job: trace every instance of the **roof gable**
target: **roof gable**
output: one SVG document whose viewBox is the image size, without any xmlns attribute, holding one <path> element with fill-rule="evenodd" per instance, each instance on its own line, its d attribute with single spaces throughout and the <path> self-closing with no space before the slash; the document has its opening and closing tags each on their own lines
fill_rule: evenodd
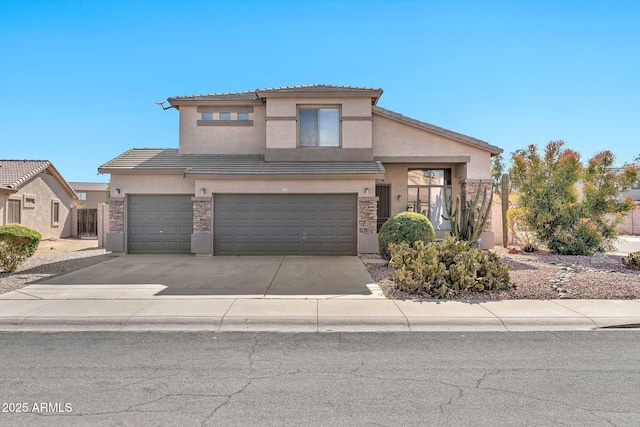
<svg viewBox="0 0 640 427">
<path fill-rule="evenodd" d="M 401 114 L 376 106 L 372 106 L 372 113 L 408 125 L 442 136 L 452 139 L 456 141 L 482 149 L 488 151 L 493 155 L 497 155 L 503 152 L 501 148 L 492 145 L 484 141 L 462 134 L 439 127 L 431 124 L 407 117 Z"/>
</svg>

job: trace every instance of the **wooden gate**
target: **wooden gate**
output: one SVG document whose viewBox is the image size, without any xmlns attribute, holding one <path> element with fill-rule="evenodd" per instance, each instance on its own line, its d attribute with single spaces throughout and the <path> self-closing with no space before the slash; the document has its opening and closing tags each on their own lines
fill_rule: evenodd
<svg viewBox="0 0 640 427">
<path fill-rule="evenodd" d="M 97 209 L 78 209 L 78 237 L 97 237 Z"/>
</svg>

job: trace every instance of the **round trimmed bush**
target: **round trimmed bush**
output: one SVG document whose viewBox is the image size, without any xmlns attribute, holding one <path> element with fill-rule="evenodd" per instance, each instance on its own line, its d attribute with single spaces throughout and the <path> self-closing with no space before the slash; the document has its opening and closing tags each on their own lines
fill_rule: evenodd
<svg viewBox="0 0 640 427">
<path fill-rule="evenodd" d="M 5 270 L 11 272 L 15 272 L 20 264 L 25 260 L 34 254 L 42 237 L 41 234 L 36 231 L 26 227 L 18 225 L 8 225 L 0 227 L 0 271 Z"/>
<path fill-rule="evenodd" d="M 394 243 L 398 244 L 404 242 L 411 245 L 416 241 L 422 241 L 426 243 L 435 242 L 435 232 L 433 227 L 428 218 L 421 214 L 413 212 L 402 212 L 387 220 L 380 229 L 378 236 L 380 254 L 387 259 L 391 259 L 388 249 L 389 244 Z"/>
</svg>

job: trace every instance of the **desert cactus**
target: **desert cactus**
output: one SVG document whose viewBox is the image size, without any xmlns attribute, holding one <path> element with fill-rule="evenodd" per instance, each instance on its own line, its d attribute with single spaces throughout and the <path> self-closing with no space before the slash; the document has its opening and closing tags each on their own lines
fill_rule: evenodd
<svg viewBox="0 0 640 427">
<path fill-rule="evenodd" d="M 478 190 L 473 201 L 468 201 L 461 207 L 461 201 L 460 196 L 456 196 L 455 209 L 453 209 L 453 202 L 451 196 L 447 196 L 445 189 L 445 206 L 447 210 L 448 217 L 442 217 L 450 222 L 451 228 L 451 235 L 460 240 L 469 242 L 473 244 L 477 244 L 490 215 L 493 193 L 493 189 L 488 196 L 488 188 L 484 188 L 482 205 L 478 208 L 480 193 Z"/>
</svg>

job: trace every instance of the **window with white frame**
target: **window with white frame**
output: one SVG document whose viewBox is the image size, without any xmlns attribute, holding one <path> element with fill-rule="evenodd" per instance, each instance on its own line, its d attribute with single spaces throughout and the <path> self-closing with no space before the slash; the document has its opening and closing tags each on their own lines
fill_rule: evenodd
<svg viewBox="0 0 640 427">
<path fill-rule="evenodd" d="M 338 107 L 316 108 L 300 107 L 298 111 L 298 143 L 299 147 L 340 147 L 340 111 Z"/>
<path fill-rule="evenodd" d="M 9 199 L 7 205 L 7 224 L 20 224 L 21 218 L 21 201 L 16 199 Z"/>
</svg>

